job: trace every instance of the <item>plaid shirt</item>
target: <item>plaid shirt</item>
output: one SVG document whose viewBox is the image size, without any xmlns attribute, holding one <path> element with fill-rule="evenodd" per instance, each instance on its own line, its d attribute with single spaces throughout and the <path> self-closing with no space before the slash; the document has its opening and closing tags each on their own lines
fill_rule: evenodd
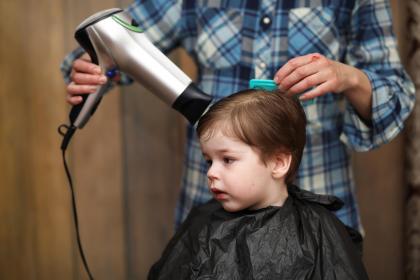
<svg viewBox="0 0 420 280">
<path fill-rule="evenodd" d="M 404 121 L 412 110 L 415 99 L 413 85 L 403 69 L 397 53 L 396 41 L 393 34 L 389 2 L 381 0 L 352 1 L 348 0 L 291 0 L 285 1 L 263 0 L 258 1 L 232 0 L 190 0 L 184 1 L 168 0 L 134 1 L 127 9 L 154 44 L 165 53 L 181 45 L 195 58 L 199 71 L 197 84 L 204 91 L 211 94 L 217 99 L 246 88 L 251 78 L 272 79 L 276 71 L 291 58 L 315 52 L 320 53 L 331 59 L 346 63 L 364 71 L 370 80 L 373 92 L 372 120 L 368 122 L 362 120 L 342 95 L 330 93 L 317 98 L 312 102 L 302 102 L 308 120 L 307 131 L 307 143 L 299 170 L 296 184 L 305 189 L 322 194 L 332 194 L 343 200 L 346 205 L 335 214 L 346 224 L 363 232 L 360 222 L 350 161 L 350 150 L 368 151 L 390 141 L 402 130 Z M 187 216 L 191 208 L 210 199 L 206 177 L 206 164 L 203 160 L 193 127 L 189 127 L 185 166 L 180 197 L 176 213 L 177 225 Z M 81 53 L 80 49 L 69 55 L 63 63 L 62 69 L 67 81 L 72 61 Z M 123 78 L 123 83 L 130 80 Z"/>
</svg>

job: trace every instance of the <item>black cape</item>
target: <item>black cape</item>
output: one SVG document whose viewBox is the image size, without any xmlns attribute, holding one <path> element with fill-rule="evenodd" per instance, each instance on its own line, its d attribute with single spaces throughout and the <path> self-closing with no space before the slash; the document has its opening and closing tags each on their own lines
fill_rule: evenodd
<svg viewBox="0 0 420 280">
<path fill-rule="evenodd" d="M 368 279 L 361 257 L 361 236 L 355 231 L 345 227 L 331 212 L 340 209 L 343 203 L 336 197 L 316 194 L 302 190 L 294 186 L 288 186 L 289 195 L 282 207 L 272 206 L 254 211 L 248 210 L 232 213 L 225 211 L 218 202 L 214 200 L 193 209 L 188 217 L 166 247 L 161 258 L 150 270 L 148 279 L 294 279 Z"/>
</svg>

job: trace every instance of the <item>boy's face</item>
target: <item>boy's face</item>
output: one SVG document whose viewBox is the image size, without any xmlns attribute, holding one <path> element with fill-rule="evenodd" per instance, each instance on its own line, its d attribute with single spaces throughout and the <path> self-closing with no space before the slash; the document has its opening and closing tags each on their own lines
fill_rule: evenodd
<svg viewBox="0 0 420 280">
<path fill-rule="evenodd" d="M 218 131 L 209 138 L 204 140 L 200 139 L 201 148 L 204 156 L 208 164 L 208 185 L 215 199 L 219 201 L 225 210 L 231 212 L 238 211 L 246 208 L 253 209 L 258 209 L 273 205 L 284 192 L 284 181 L 273 177 L 274 160 L 263 163 L 258 152 L 250 146 L 236 138 L 227 136 Z"/>
</svg>

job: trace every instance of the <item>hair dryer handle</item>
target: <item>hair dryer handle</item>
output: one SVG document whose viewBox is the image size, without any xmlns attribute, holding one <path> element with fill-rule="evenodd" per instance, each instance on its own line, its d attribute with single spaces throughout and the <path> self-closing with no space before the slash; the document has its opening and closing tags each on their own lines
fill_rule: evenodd
<svg viewBox="0 0 420 280">
<path fill-rule="evenodd" d="M 70 123 L 80 128 L 86 123 L 89 117 L 80 125 L 75 125 L 75 123 L 88 97 L 87 95 L 80 95 L 82 98 L 82 102 L 78 104 L 73 106 L 69 114 Z M 102 99 L 100 96 L 89 112 L 90 116 L 93 115 L 97 108 L 99 104 Z M 101 89 L 97 90 L 100 91 L 100 90 Z"/>
<path fill-rule="evenodd" d="M 73 106 L 69 114 L 70 123 L 72 124 L 76 121 L 77 117 L 82 109 L 85 102 L 86 102 L 87 96 L 85 95 L 78 95 L 82 97 L 82 102 L 78 104 Z"/>
<path fill-rule="evenodd" d="M 96 92 L 93 93 L 80 95 L 82 98 L 82 102 L 76 105 L 74 105 L 69 114 L 70 124 L 78 128 L 83 128 L 83 127 L 96 110 L 104 94 L 109 90 L 112 85 L 111 79 L 115 76 L 116 70 L 113 69 L 106 72 L 106 76 L 108 77 L 108 82 L 98 88 Z"/>
</svg>

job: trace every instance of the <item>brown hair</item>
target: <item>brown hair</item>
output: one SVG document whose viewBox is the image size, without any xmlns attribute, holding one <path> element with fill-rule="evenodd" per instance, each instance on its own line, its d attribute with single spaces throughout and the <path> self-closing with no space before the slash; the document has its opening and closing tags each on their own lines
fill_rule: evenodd
<svg viewBox="0 0 420 280">
<path fill-rule="evenodd" d="M 231 95 L 215 103 L 209 110 L 199 121 L 197 127 L 197 132 L 200 139 L 209 138 L 215 130 L 217 125 L 223 125 L 224 132 L 236 137 L 240 140 L 249 145 L 256 148 L 260 153 L 261 158 L 264 163 L 277 152 L 291 153 L 292 157 L 291 165 L 286 177 L 286 183 L 290 184 L 294 180 L 302 155 L 306 139 L 306 117 L 303 109 L 299 102 L 296 98 L 287 96 L 278 92 L 267 91 L 254 89 L 249 89 Z"/>
</svg>

